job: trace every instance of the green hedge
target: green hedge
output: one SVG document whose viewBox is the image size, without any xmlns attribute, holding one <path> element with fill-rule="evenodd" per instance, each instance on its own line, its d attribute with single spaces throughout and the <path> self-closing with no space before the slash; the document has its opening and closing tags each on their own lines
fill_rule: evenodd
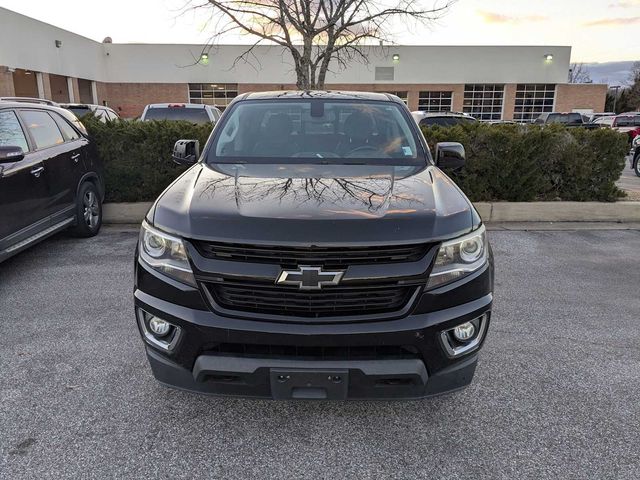
<svg viewBox="0 0 640 480">
<path fill-rule="evenodd" d="M 448 172 L 464 192 L 474 201 L 550 201 L 555 200 L 578 201 L 613 201 L 625 195 L 615 184 L 625 166 L 625 156 L 628 151 L 627 137 L 610 129 L 589 130 L 580 128 L 568 128 L 558 125 L 543 127 L 531 125 L 501 124 L 495 125 L 475 123 L 446 128 L 436 126 L 422 129 L 433 153 L 436 142 L 455 141 L 464 144 L 467 156 L 467 162 L 464 168 L 457 172 Z"/>
<path fill-rule="evenodd" d="M 84 117 L 82 121 L 97 144 L 98 153 L 102 160 L 105 168 L 106 202 L 130 202 L 154 200 L 186 167 L 175 164 L 171 158 L 173 147 L 178 139 L 198 139 L 202 149 L 211 131 L 211 125 L 196 125 L 186 122 L 154 121 L 150 122 L 130 121 L 118 121 L 103 123 L 93 118 Z"/>
<path fill-rule="evenodd" d="M 423 130 L 432 150 L 438 141 L 458 141 L 464 145 L 467 153 L 467 165 L 459 172 L 448 172 L 472 201 L 531 201 L 540 200 L 613 201 L 625 194 L 614 185 L 624 167 L 624 157 L 628 150 L 627 137 L 608 129 L 592 130 L 566 129 L 561 126 L 546 127 L 511 125 L 492 125 L 477 123 L 446 128 L 432 127 Z M 172 163 L 171 154 L 175 141 L 182 138 L 197 138 L 203 148 L 211 129 L 210 125 L 195 125 L 183 122 L 155 122 L 121 121 L 102 123 L 93 118 L 84 118 L 83 121 L 97 144 L 99 154 L 105 166 L 105 176 L 108 202 L 150 201 L 156 198 L 168 184 L 186 168 Z"/>
</svg>

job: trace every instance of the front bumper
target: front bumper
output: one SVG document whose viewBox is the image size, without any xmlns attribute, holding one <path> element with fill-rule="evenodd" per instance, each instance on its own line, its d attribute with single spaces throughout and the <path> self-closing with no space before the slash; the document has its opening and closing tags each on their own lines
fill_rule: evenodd
<svg viewBox="0 0 640 480">
<path fill-rule="evenodd" d="M 161 383 L 167 386 L 193 392 L 218 395 L 262 398 L 335 400 L 354 399 L 417 399 L 453 391 L 466 387 L 472 380 L 477 364 L 477 355 L 472 355 L 460 362 L 429 377 L 424 363 L 419 360 L 388 360 L 314 361 L 205 356 L 199 356 L 192 371 L 177 364 L 147 346 L 147 356 L 154 376 Z M 281 385 L 292 380 L 288 377 L 292 373 L 305 374 L 289 385 Z"/>
<path fill-rule="evenodd" d="M 263 398 L 364 399 L 410 399 L 431 396 L 463 388 L 472 381 L 478 359 L 477 353 L 487 335 L 481 339 L 477 349 L 459 358 L 451 358 L 442 344 L 441 331 L 483 316 L 488 326 L 492 302 L 493 271 L 491 265 L 458 282 L 424 294 L 414 310 L 424 312 L 397 319 L 354 323 L 308 324 L 268 322 L 217 315 L 203 304 L 195 304 L 197 290 L 176 292 L 179 286 L 166 284 L 137 264 L 137 284 L 134 296 L 137 313 L 141 310 L 164 319 L 180 328 L 180 338 L 171 352 L 165 352 L 147 342 L 146 349 L 149 362 L 156 380 L 169 386 L 199 393 Z M 401 347 L 410 354 L 401 356 L 385 354 L 359 357 L 360 353 L 370 351 L 385 352 L 389 347 Z M 296 348 L 296 355 L 278 355 L 279 350 L 290 351 L 292 346 Z M 329 348 L 335 356 L 319 356 Z"/>
</svg>

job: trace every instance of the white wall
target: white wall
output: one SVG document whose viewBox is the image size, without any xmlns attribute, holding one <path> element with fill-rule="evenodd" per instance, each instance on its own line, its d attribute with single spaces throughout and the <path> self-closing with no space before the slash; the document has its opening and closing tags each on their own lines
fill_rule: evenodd
<svg viewBox="0 0 640 480">
<path fill-rule="evenodd" d="M 0 7 L 0 65 L 17 68 L 21 68 L 81 78 L 96 79 L 102 79 L 106 78 L 105 64 L 103 60 L 103 49 L 101 44 L 83 37 Z M 54 40 L 62 40 L 63 44 L 62 48 L 56 48 Z"/>
<path fill-rule="evenodd" d="M 209 65 L 193 65 L 202 51 L 202 46 L 194 45 L 102 44 L 5 9 L 0 8 L 0 65 L 110 82 L 179 83 L 197 82 L 242 83 L 295 83 L 295 77 L 290 58 L 280 47 L 257 47 L 249 62 L 240 62 L 233 66 L 234 60 L 248 47 L 235 45 L 216 46 L 209 51 Z M 404 46 L 400 47 L 370 47 L 370 64 L 353 63 L 348 70 L 328 75 L 327 83 L 376 83 L 374 79 L 375 66 L 395 66 L 395 83 L 566 83 L 571 51 L 571 47 L 463 46 Z M 543 56 L 548 53 L 554 54 L 553 62 L 546 62 Z M 394 63 L 391 57 L 396 53 L 400 55 L 400 62 Z M 55 48 L 55 40 L 63 40 L 62 48 Z"/>
</svg>

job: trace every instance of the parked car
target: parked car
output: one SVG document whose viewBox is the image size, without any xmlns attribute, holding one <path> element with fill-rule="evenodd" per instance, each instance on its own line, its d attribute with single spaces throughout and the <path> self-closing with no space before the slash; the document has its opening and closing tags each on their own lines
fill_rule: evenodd
<svg viewBox="0 0 640 480">
<path fill-rule="evenodd" d="M 567 112 L 553 112 L 549 113 L 543 113 L 533 122 L 540 125 L 557 124 L 561 124 L 567 127 L 599 128 L 600 125 L 592 123 L 585 123 L 582 114 L 575 112 L 565 113 Z"/>
<path fill-rule="evenodd" d="M 611 128 L 619 132 L 628 134 L 630 142 L 638 135 L 640 135 L 640 112 L 629 112 L 629 113 L 619 114 L 621 115 L 602 117 L 593 122 L 602 127 Z"/>
<path fill-rule="evenodd" d="M 159 103 L 157 104 L 150 104 L 146 106 L 140 119 L 141 121 L 160 120 L 167 120 L 176 121 L 178 120 L 187 121 L 195 124 L 216 123 L 222 114 L 219 109 L 213 106 L 200 104 L 180 103 Z"/>
<path fill-rule="evenodd" d="M 590 115 L 589 119 L 589 123 L 593 123 L 598 119 L 604 117 L 608 117 L 617 115 L 613 112 L 603 112 L 601 113 L 594 113 Z"/>
<path fill-rule="evenodd" d="M 594 120 L 590 123 L 598 125 L 600 127 L 606 127 L 610 128 L 613 124 L 613 122 L 615 119 L 615 115 L 611 115 L 609 116 L 605 116 L 599 117 Z"/>
<path fill-rule="evenodd" d="M 515 124 L 524 125 L 524 124 L 511 120 L 487 120 L 481 122 L 486 124 L 493 125 L 498 125 L 511 124 Z"/>
<path fill-rule="evenodd" d="M 419 398 L 461 388 L 470 384 L 490 321 L 493 292 L 493 259 L 482 220 L 470 201 L 442 170 L 460 168 L 464 163 L 464 149 L 460 143 L 439 143 L 432 158 L 425 139 L 402 101 L 387 94 L 336 92 L 277 92 L 242 94 L 231 103 L 200 156 L 197 140 L 178 140 L 172 156 L 177 163 L 194 164 L 155 201 L 143 223 L 136 255 L 134 300 L 138 325 L 155 378 L 165 385 L 203 393 L 289 399 Z"/>
<path fill-rule="evenodd" d="M 631 141 L 636 135 L 636 131 L 640 128 L 640 112 L 631 112 L 622 114 L 616 116 L 613 121 L 611 127 L 612 128 L 622 133 L 629 133 Z"/>
<path fill-rule="evenodd" d="M 88 138 L 86 130 L 77 117 L 67 110 L 42 103 L 31 103 L 8 101 L 0 101 L 0 262 L 33 244 L 59 231 L 69 228 L 78 236 L 85 237 L 96 235 L 100 229 L 102 220 L 102 202 L 104 198 L 104 185 L 101 166 L 96 155 L 95 147 Z"/>
<path fill-rule="evenodd" d="M 74 113 L 79 119 L 86 115 L 91 114 L 95 115 L 100 120 L 103 122 L 117 120 L 121 118 L 115 110 L 105 106 L 92 104 L 70 103 L 62 103 L 60 106 Z"/>
<path fill-rule="evenodd" d="M 420 126 L 428 126 L 437 125 L 447 127 L 461 124 L 478 122 L 475 118 L 465 113 L 453 112 L 435 112 L 415 111 L 411 113 L 416 123 Z"/>
<path fill-rule="evenodd" d="M 39 98 L 31 97 L 0 97 L 0 101 L 9 102 L 9 101 L 13 102 L 26 103 L 35 103 L 48 105 L 53 106 L 58 106 L 58 104 L 51 100 Z"/>
</svg>

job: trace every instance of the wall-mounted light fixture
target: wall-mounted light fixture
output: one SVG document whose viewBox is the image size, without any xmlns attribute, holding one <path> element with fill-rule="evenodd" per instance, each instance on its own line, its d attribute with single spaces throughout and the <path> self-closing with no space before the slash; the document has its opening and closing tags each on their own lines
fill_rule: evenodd
<svg viewBox="0 0 640 480">
<path fill-rule="evenodd" d="M 55 44 L 56 48 L 61 48 L 63 46 L 63 42 L 60 40 L 55 40 Z"/>
<path fill-rule="evenodd" d="M 552 62 L 554 57 L 553 54 L 545 54 L 544 57 L 545 61 L 548 62 Z"/>
<path fill-rule="evenodd" d="M 398 63 L 400 60 L 400 55 L 396 53 L 392 55 L 392 59 L 394 63 Z"/>
<path fill-rule="evenodd" d="M 200 57 L 200 61 L 199 63 L 206 65 L 207 65 L 209 61 L 209 57 L 208 53 L 202 53 Z"/>
</svg>

